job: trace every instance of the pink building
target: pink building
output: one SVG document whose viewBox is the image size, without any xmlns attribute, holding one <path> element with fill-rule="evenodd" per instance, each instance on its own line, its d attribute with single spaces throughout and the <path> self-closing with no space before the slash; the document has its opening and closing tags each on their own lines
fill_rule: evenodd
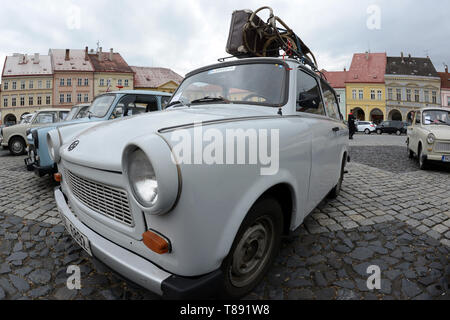
<svg viewBox="0 0 450 320">
<path fill-rule="evenodd" d="M 94 95 L 94 69 L 89 58 L 88 51 L 88 47 L 86 50 L 62 49 L 50 49 L 49 55 L 51 56 L 52 66 L 54 74 L 53 100 L 55 107 L 71 107 L 80 103 L 87 103 L 92 102 Z"/>
<path fill-rule="evenodd" d="M 442 106 L 445 107 L 450 107 L 450 75 L 448 71 L 448 66 L 446 66 L 445 71 L 446 72 L 440 72 L 438 73 L 441 79 L 441 96 Z"/>
</svg>

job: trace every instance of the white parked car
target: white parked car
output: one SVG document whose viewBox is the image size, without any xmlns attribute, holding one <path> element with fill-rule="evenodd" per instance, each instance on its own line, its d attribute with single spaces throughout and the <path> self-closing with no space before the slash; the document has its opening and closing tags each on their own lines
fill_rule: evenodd
<svg viewBox="0 0 450 320">
<path fill-rule="evenodd" d="M 410 158 L 418 157 L 419 163 L 421 169 L 426 169 L 431 162 L 439 162 L 450 163 L 450 108 L 424 108 L 417 112 L 416 113 L 412 125 L 408 129 L 408 137 L 407 142 L 408 154 Z"/>
<path fill-rule="evenodd" d="M 376 126 L 373 122 L 363 121 L 359 121 L 357 124 L 357 131 L 359 132 L 363 132 L 366 134 L 370 134 L 376 131 Z"/>
<path fill-rule="evenodd" d="M 63 127 L 48 133 L 50 153 L 58 164 L 61 187 L 55 191 L 57 207 L 70 233 L 87 252 L 126 278 L 166 298 L 187 298 L 211 296 L 219 292 L 223 297 L 238 298 L 250 292 L 263 277 L 278 253 L 282 236 L 298 228 L 319 203 L 328 196 L 335 197 L 339 194 L 348 160 L 348 129 L 343 122 L 335 92 L 327 82 L 295 60 L 272 58 L 250 58 L 208 66 L 188 74 L 165 111 L 100 124 L 74 136 Z"/>
</svg>

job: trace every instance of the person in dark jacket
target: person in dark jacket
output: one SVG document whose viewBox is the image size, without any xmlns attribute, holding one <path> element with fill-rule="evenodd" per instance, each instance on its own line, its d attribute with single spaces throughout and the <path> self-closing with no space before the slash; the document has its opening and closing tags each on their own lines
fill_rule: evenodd
<svg viewBox="0 0 450 320">
<path fill-rule="evenodd" d="M 352 109 L 348 117 L 349 131 L 349 136 L 350 140 L 353 140 L 353 136 L 356 132 L 357 131 L 356 124 L 356 119 L 354 115 L 353 116 L 353 111 Z"/>
</svg>

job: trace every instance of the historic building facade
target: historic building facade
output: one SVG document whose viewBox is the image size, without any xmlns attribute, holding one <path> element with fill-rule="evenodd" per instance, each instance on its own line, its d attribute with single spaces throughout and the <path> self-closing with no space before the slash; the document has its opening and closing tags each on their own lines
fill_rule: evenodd
<svg viewBox="0 0 450 320">
<path fill-rule="evenodd" d="M 174 93 L 183 80 L 183 77 L 176 73 L 170 69 L 165 68 L 161 68 L 139 67 L 133 66 L 131 67 L 135 74 L 134 79 L 135 90 L 152 90 L 166 92 L 170 93 Z"/>
<path fill-rule="evenodd" d="M 90 53 L 89 57 L 94 69 L 94 97 L 104 93 L 119 90 L 134 90 L 134 72 L 119 53 L 114 53 L 113 48 L 108 52 L 104 52 L 100 47 L 97 53 Z"/>
<path fill-rule="evenodd" d="M 385 82 L 384 76 L 386 68 L 386 53 L 369 53 L 367 52 L 354 54 L 350 68 L 346 76 L 346 93 L 347 115 L 352 110 L 357 119 L 363 121 L 371 121 L 378 123 L 386 119 L 386 105 Z"/>
<path fill-rule="evenodd" d="M 17 53 L 12 56 L 6 57 L 2 73 L 2 79 L 0 101 L 0 119 L 3 124 L 14 124 L 20 122 L 23 115 L 32 113 L 39 109 L 48 108 L 53 106 L 53 75 L 50 56 L 37 54 L 31 55 Z"/>
<path fill-rule="evenodd" d="M 385 78 L 387 95 L 386 100 L 386 112 L 388 120 L 412 121 L 412 112 L 422 107 L 435 106 L 441 106 L 441 99 L 440 92 L 441 80 L 430 58 L 423 58 L 411 57 L 411 55 L 405 56 L 403 54 L 399 57 L 387 57 L 387 61 Z"/>
<path fill-rule="evenodd" d="M 87 103 L 92 102 L 94 95 L 94 69 L 90 61 L 88 52 L 86 47 L 86 50 L 70 49 L 50 49 L 49 54 L 51 58 L 54 75 L 54 83 L 53 98 L 55 107 L 65 107 L 70 108 L 75 105 L 81 103 Z"/>
<path fill-rule="evenodd" d="M 450 75 L 448 71 L 448 66 L 446 66 L 445 71 L 446 72 L 439 72 L 438 74 L 441 80 L 441 98 L 442 106 L 445 107 L 450 107 Z"/>
</svg>

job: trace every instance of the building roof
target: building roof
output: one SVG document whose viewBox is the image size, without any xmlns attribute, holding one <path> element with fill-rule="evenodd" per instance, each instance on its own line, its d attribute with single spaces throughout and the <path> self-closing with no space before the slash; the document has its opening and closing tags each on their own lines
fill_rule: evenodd
<svg viewBox="0 0 450 320">
<path fill-rule="evenodd" d="M 353 57 L 350 69 L 347 75 L 346 83 L 384 83 L 384 77 L 386 69 L 386 60 L 387 56 L 386 53 L 356 53 Z"/>
<path fill-rule="evenodd" d="M 49 53 L 52 58 L 52 67 L 55 72 L 60 71 L 72 71 L 93 72 L 94 69 L 88 57 L 86 61 L 86 51 L 77 49 L 50 49 Z M 67 50 L 69 54 L 69 60 L 66 60 L 66 56 Z"/>
<path fill-rule="evenodd" d="M 128 73 L 133 73 L 133 71 L 119 53 L 112 53 L 112 60 L 110 60 L 110 52 L 103 52 L 96 54 L 89 54 L 89 58 L 93 66 L 95 72 L 105 72 Z"/>
<path fill-rule="evenodd" d="M 450 89 L 450 73 L 448 73 L 448 69 L 447 68 L 447 72 L 438 72 L 438 75 L 441 79 L 441 88 L 448 89 Z"/>
<path fill-rule="evenodd" d="M 5 62 L 2 77 L 15 76 L 19 76 L 42 75 L 52 75 L 52 68 L 50 56 L 46 55 L 40 55 L 36 54 L 31 56 L 32 55 L 20 54 L 15 54 L 12 56 L 7 56 Z"/>
<path fill-rule="evenodd" d="M 172 81 L 179 85 L 183 81 L 183 77 L 176 73 L 170 69 L 165 68 L 161 68 L 141 67 L 131 66 L 131 68 L 135 73 L 134 80 L 134 84 L 136 88 L 158 88 Z"/>
<path fill-rule="evenodd" d="M 348 72 L 346 71 L 330 71 L 322 70 L 322 72 L 325 76 L 327 80 L 333 88 L 345 88 L 345 83 Z"/>
<path fill-rule="evenodd" d="M 406 57 L 387 57 L 386 74 L 393 75 L 402 75 L 417 76 L 434 77 L 438 77 L 437 72 L 430 58 L 420 58 L 408 56 Z"/>
</svg>

